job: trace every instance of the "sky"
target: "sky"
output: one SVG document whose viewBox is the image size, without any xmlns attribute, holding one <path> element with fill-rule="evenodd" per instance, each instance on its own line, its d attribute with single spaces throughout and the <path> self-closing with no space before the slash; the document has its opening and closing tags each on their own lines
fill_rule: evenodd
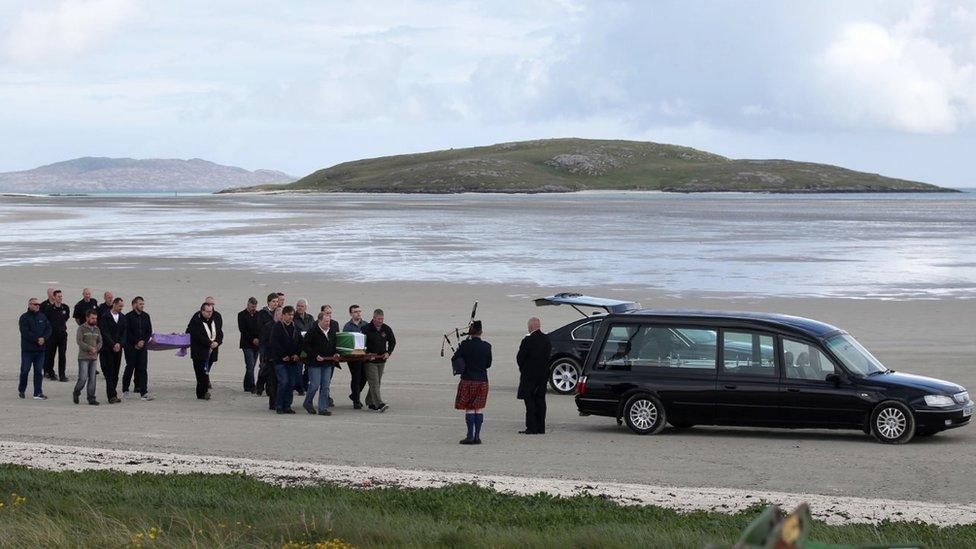
<svg viewBox="0 0 976 549">
<path fill-rule="evenodd" d="M 780 158 L 819 162 L 949 186 L 976 186 L 976 1 L 659 1 L 505 0 L 472 2 L 382 1 L 298 1 L 0 0 L 0 171 L 20 170 L 75 157 L 200 158 L 250 169 L 278 169 L 299 176 L 346 160 L 548 137 L 636 139 L 685 145 L 736 158 Z"/>
</svg>

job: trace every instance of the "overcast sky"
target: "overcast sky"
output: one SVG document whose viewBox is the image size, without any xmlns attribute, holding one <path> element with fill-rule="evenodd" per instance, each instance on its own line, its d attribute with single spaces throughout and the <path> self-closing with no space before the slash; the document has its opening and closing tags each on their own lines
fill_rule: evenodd
<svg viewBox="0 0 976 549">
<path fill-rule="evenodd" d="M 0 0 L 0 171 L 23 169 L 79 156 L 196 157 L 249 168 L 277 168 L 298 175 L 339 162 L 366 157 L 546 137 L 624 138 L 683 144 L 733 157 L 809 160 L 951 186 L 976 186 L 976 1 L 920 1 L 612 2 L 514 0 L 492 2 L 348 1 Z"/>
</svg>

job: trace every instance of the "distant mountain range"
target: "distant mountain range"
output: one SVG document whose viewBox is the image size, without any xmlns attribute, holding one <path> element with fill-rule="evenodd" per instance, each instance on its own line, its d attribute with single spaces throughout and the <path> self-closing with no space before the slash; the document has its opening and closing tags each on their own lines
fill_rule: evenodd
<svg viewBox="0 0 976 549">
<path fill-rule="evenodd" d="M 267 170 L 250 171 L 242 168 L 222 165 L 200 159 L 147 159 L 84 157 L 23 171 L 0 173 L 0 192 L 37 193 L 144 192 L 209 192 L 233 186 L 245 186 L 292 182 L 297 178 L 279 171 Z"/>
<path fill-rule="evenodd" d="M 587 190 L 650 190 L 680 192 L 706 192 L 725 191 L 803 193 L 842 192 L 954 192 L 931 184 L 886 177 L 823 164 L 785 160 L 733 159 L 687 147 L 649 142 L 565 138 L 505 143 L 488 146 L 392 156 L 348 162 L 319 170 L 287 185 L 263 185 L 222 191 L 351 192 L 446 193 L 467 192 L 565 192 Z"/>
</svg>

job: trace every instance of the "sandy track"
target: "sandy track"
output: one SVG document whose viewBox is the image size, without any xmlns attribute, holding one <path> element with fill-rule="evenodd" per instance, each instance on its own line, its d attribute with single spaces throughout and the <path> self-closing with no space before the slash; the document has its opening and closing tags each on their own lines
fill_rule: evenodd
<svg viewBox="0 0 976 549">
<path fill-rule="evenodd" d="M 281 461 L 129 451 L 4 441 L 0 441 L 0 462 L 56 471 L 112 470 L 128 473 L 184 474 L 189 473 L 244 474 L 269 483 L 288 485 L 332 483 L 358 488 L 393 486 L 408 488 L 428 488 L 463 483 L 470 483 L 508 493 L 523 495 L 545 493 L 561 496 L 592 494 L 625 505 L 655 505 L 683 512 L 703 510 L 734 513 L 762 501 L 776 503 L 791 509 L 801 502 L 809 503 L 815 517 L 830 523 L 876 523 L 886 519 L 894 521 L 917 521 L 943 526 L 975 523 L 976 506 L 909 501 L 715 488 L 688 488 L 602 482 L 585 482 L 546 478 L 470 474 L 373 467 L 362 467 Z"/>
</svg>

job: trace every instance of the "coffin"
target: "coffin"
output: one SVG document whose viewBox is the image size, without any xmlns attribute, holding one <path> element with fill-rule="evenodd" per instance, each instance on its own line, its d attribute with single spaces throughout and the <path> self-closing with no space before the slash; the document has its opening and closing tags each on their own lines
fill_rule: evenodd
<svg viewBox="0 0 976 549">
<path fill-rule="evenodd" d="M 362 333 L 346 332 L 338 332 L 336 339 L 337 350 L 340 355 L 361 355 L 365 353 L 365 337 Z"/>
</svg>

